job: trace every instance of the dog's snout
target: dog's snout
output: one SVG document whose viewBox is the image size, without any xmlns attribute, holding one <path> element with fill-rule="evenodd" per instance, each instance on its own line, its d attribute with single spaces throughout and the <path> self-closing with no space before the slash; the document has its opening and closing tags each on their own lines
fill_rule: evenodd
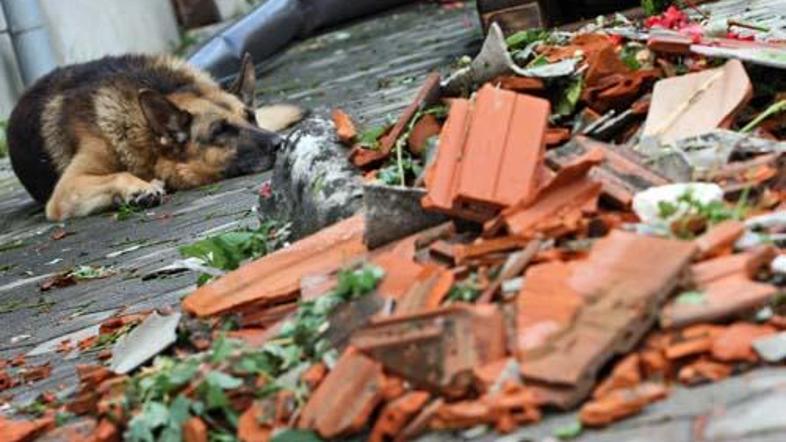
<svg viewBox="0 0 786 442">
<path fill-rule="evenodd" d="M 279 148 L 285 143 L 285 139 L 276 133 L 260 129 L 248 129 L 244 135 L 250 140 L 252 144 L 260 148 Z"/>
</svg>

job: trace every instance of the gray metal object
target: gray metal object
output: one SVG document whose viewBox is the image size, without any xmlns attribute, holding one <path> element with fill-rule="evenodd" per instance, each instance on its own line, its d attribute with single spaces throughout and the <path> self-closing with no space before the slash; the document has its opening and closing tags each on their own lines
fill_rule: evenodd
<svg viewBox="0 0 786 442">
<path fill-rule="evenodd" d="M 345 21 L 384 10 L 413 0 L 267 0 L 256 9 L 220 33 L 196 51 L 189 59 L 190 63 L 208 71 L 221 80 L 235 73 L 245 53 L 249 52 L 257 63 L 269 58 L 292 41 L 309 36 L 317 29 L 333 26 Z"/>
<path fill-rule="evenodd" d="M 28 86 L 57 66 L 56 59 L 38 0 L 0 0 L 10 34 L 21 75 L 25 85 Z"/>
</svg>

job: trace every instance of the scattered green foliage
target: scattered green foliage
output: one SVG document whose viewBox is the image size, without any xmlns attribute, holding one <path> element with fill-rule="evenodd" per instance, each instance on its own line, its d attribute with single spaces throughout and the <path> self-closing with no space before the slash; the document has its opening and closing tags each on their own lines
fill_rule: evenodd
<svg viewBox="0 0 786 442">
<path fill-rule="evenodd" d="M 183 57 L 187 55 L 189 50 L 197 44 L 199 43 L 199 39 L 193 34 L 186 31 L 180 31 L 180 38 L 178 42 L 171 45 L 173 55 L 179 57 Z"/>
<path fill-rule="evenodd" d="M 562 117 L 571 115 L 575 110 L 582 93 L 584 84 L 582 76 L 574 76 L 563 88 L 559 89 L 559 93 L 554 108 L 554 114 Z"/>
<path fill-rule="evenodd" d="M 675 302 L 679 304 L 698 305 L 704 305 L 706 300 L 704 292 L 694 291 L 688 291 L 682 293 L 675 298 Z"/>
<path fill-rule="evenodd" d="M 743 133 L 748 133 L 752 131 L 757 127 L 763 122 L 769 118 L 773 116 L 786 111 L 786 100 L 782 100 L 775 103 L 769 107 L 739 131 Z"/>
<path fill-rule="evenodd" d="M 572 439 L 577 437 L 583 432 L 583 427 L 580 421 L 576 421 L 572 423 L 555 429 L 553 435 L 560 439 Z"/>
<path fill-rule="evenodd" d="M 188 245 L 180 246 L 179 251 L 184 258 L 192 257 L 200 259 L 208 266 L 223 270 L 233 270 L 238 268 L 242 262 L 248 259 L 256 259 L 280 248 L 285 244 L 289 237 L 289 231 L 290 225 L 271 220 L 263 223 L 256 229 L 245 228 L 215 235 Z M 201 282 L 205 282 L 210 276 L 200 276 Z"/>
<path fill-rule="evenodd" d="M 58 427 L 64 426 L 72 421 L 76 418 L 76 415 L 70 412 L 66 411 L 56 412 L 55 419 L 55 425 Z"/>
<path fill-rule="evenodd" d="M 399 170 L 399 166 L 403 169 L 405 176 L 405 182 L 410 181 L 420 176 L 423 171 L 422 161 L 413 157 L 407 150 L 402 153 L 402 159 L 400 165 L 397 160 L 392 160 L 389 164 L 379 170 L 378 179 L 381 182 L 387 185 L 396 186 L 401 184 L 401 180 Z"/>
<path fill-rule="evenodd" d="M 25 302 L 21 300 L 13 300 L 1 303 L 0 304 L 0 314 L 10 313 L 16 311 L 26 309 L 37 309 L 40 311 L 46 311 L 56 304 L 51 299 L 42 296 L 36 301 Z"/>
<path fill-rule="evenodd" d="M 142 208 L 130 203 L 123 202 L 118 206 L 116 211 L 114 214 L 114 219 L 117 221 L 125 221 L 134 217 L 143 211 Z"/>
<path fill-rule="evenodd" d="M 73 268 L 67 275 L 77 280 L 88 280 L 105 278 L 114 274 L 115 272 L 111 268 L 100 266 L 83 265 Z"/>
<path fill-rule="evenodd" d="M 642 66 L 637 57 L 639 53 L 643 48 L 643 47 L 637 44 L 627 44 L 624 45 L 620 54 L 620 57 L 624 64 L 633 70 L 638 70 L 642 68 Z"/>
<path fill-rule="evenodd" d="M 550 34 L 547 30 L 535 28 L 536 29 L 529 29 L 517 32 L 506 38 L 506 43 L 509 50 L 513 50 L 522 49 L 532 43 L 548 39 Z"/>
<path fill-rule="evenodd" d="M 708 203 L 704 203 L 696 198 L 692 191 L 688 190 L 677 198 L 675 202 L 667 201 L 662 201 L 658 202 L 658 216 L 664 220 L 672 218 L 679 214 L 679 219 L 672 221 L 676 225 L 681 225 L 685 220 L 692 219 L 701 219 L 709 225 L 713 225 L 724 221 L 733 219 L 738 220 L 744 219 L 749 209 L 748 204 L 749 189 L 745 189 L 742 193 L 737 203 L 734 207 L 730 207 L 724 201 L 713 201 Z"/>
<path fill-rule="evenodd" d="M 447 300 L 453 302 L 464 302 L 473 303 L 481 294 L 481 293 L 477 279 L 477 275 L 473 273 L 467 278 L 464 281 L 454 284 L 447 296 Z"/>
<path fill-rule="evenodd" d="M 358 145 L 366 149 L 376 150 L 379 149 L 379 143 L 378 139 L 387 132 L 390 126 L 388 125 L 382 125 L 369 128 L 360 133 L 358 137 Z"/>
</svg>

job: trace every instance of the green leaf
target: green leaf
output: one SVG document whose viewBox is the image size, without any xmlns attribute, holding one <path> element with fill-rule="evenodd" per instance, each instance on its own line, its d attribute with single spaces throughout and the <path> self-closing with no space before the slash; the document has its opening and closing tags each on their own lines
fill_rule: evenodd
<svg viewBox="0 0 786 442">
<path fill-rule="evenodd" d="M 581 422 L 575 421 L 574 423 L 560 427 L 555 429 L 553 435 L 558 438 L 563 439 L 572 439 L 577 437 L 582 433 L 583 429 Z"/>
<path fill-rule="evenodd" d="M 324 442 L 315 432 L 304 430 L 296 430 L 289 429 L 276 433 L 270 442 Z"/>
<path fill-rule="evenodd" d="M 205 382 L 210 385 L 220 388 L 224 390 L 237 388 L 243 385 L 243 380 L 232 376 L 227 374 L 220 371 L 210 371 L 205 378 Z"/>
<path fill-rule="evenodd" d="M 358 144 L 362 147 L 367 149 L 371 149 L 375 150 L 379 148 L 379 138 L 387 132 L 389 126 L 385 125 L 381 125 L 383 126 L 378 126 L 367 129 L 361 133 L 358 137 Z"/>
<path fill-rule="evenodd" d="M 541 29 L 529 29 L 521 31 L 515 33 L 506 38 L 506 43 L 509 50 L 521 49 L 537 41 L 546 40 L 550 35 L 548 31 Z"/>
<path fill-rule="evenodd" d="M 558 99 L 554 109 L 554 114 L 561 116 L 570 116 L 574 111 L 582 94 L 583 86 L 583 80 L 581 76 L 578 76 L 573 78 L 565 88 L 561 90 L 561 94 Z"/>
<path fill-rule="evenodd" d="M 699 305 L 704 305 L 706 302 L 706 298 L 704 292 L 692 291 L 688 291 L 680 294 L 675 300 L 676 304 Z"/>
</svg>

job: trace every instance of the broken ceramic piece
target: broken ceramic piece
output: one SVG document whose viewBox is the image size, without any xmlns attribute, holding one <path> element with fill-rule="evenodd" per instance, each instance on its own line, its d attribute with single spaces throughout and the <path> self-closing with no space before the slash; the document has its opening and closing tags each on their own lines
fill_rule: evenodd
<svg viewBox="0 0 786 442">
<path fill-rule="evenodd" d="M 176 330 L 182 315 L 178 312 L 165 316 L 160 315 L 156 312 L 152 312 L 144 321 L 128 334 L 120 338 L 113 348 L 110 363 L 110 369 L 117 374 L 127 374 L 145 362 L 163 351 L 177 340 Z"/>
</svg>

